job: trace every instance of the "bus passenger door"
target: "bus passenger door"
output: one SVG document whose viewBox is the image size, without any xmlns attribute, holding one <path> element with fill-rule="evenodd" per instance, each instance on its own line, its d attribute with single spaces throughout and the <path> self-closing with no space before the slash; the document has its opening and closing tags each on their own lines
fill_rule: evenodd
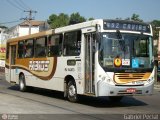
<svg viewBox="0 0 160 120">
<path fill-rule="evenodd" d="M 10 78 L 10 82 L 13 81 L 15 81 L 15 73 L 16 75 L 15 71 L 16 73 L 15 69 L 14 64 L 15 66 L 16 54 L 16 45 L 12 45 L 11 47 L 10 45 L 10 55 L 9 59 L 10 63 L 9 62 L 10 66 L 9 64 Z"/>
<path fill-rule="evenodd" d="M 88 93 L 94 94 L 95 92 L 95 82 L 94 84 L 95 80 L 94 76 L 95 70 L 95 66 L 94 68 L 95 64 L 95 34 L 93 33 L 89 33 L 85 34 L 85 92 Z"/>
</svg>

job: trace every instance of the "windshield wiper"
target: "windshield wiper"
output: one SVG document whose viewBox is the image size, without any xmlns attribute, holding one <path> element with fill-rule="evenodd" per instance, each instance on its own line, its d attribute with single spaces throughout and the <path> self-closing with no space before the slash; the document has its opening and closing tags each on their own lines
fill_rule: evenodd
<svg viewBox="0 0 160 120">
<path fill-rule="evenodd" d="M 122 36 L 119 30 L 116 31 L 116 32 L 119 43 L 121 49 L 124 53 L 125 55 L 125 42 L 122 38 Z"/>
</svg>

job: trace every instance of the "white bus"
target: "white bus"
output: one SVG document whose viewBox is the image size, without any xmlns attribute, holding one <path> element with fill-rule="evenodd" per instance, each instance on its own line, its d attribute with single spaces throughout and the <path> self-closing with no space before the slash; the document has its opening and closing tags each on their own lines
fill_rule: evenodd
<svg viewBox="0 0 160 120">
<path fill-rule="evenodd" d="M 120 100 L 123 96 L 132 95 L 148 95 L 152 94 L 153 90 L 155 71 L 154 67 L 152 30 L 151 25 L 144 23 L 120 20 L 107 20 L 100 19 L 77 24 L 55 29 L 50 30 L 43 32 L 22 37 L 11 39 L 7 41 L 7 46 L 5 70 L 6 80 L 11 83 L 19 84 L 20 88 L 20 91 L 25 91 L 29 87 L 36 87 L 49 89 L 64 92 L 64 97 L 67 97 L 72 102 L 76 102 L 78 98 L 77 95 L 83 95 L 99 97 L 104 96 L 109 96 L 111 100 Z"/>
</svg>

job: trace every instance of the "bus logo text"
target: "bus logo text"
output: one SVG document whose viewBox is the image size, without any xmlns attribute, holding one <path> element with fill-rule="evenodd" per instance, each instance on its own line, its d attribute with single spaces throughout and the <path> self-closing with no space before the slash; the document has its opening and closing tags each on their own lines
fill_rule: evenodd
<svg viewBox="0 0 160 120">
<path fill-rule="evenodd" d="M 29 61 L 29 70 L 34 71 L 43 71 L 47 72 L 49 69 L 49 63 L 51 62 L 47 61 Z"/>
</svg>

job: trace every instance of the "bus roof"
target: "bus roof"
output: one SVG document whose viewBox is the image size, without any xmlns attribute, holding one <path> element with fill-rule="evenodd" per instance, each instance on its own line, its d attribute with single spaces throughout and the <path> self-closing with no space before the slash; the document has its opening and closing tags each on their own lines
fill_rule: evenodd
<svg viewBox="0 0 160 120">
<path fill-rule="evenodd" d="M 43 36 L 48 35 L 50 35 L 54 33 L 55 32 L 51 29 L 46 31 L 45 31 L 33 34 L 24 36 L 22 36 L 14 38 L 8 39 L 7 42 L 15 42 L 21 40 L 25 40 L 29 39 Z"/>
<path fill-rule="evenodd" d="M 142 22 L 133 21 L 127 20 L 120 20 L 104 19 L 95 19 L 97 20 L 93 20 L 89 21 L 76 24 L 66 26 L 54 29 L 52 29 L 45 31 L 29 35 L 19 37 L 10 39 L 6 42 L 15 42 L 21 40 L 25 40 L 29 39 L 43 36 L 47 35 L 62 33 L 67 31 L 67 32 L 75 30 L 77 30 L 89 27 L 95 27 L 97 23 L 98 24 L 104 25 L 103 24 L 104 20 L 106 22 L 111 22 L 111 21 L 115 22 L 118 21 L 116 22 L 129 23 L 134 23 L 145 25 L 149 25 L 149 24 Z"/>
<path fill-rule="evenodd" d="M 63 32 L 76 30 L 88 27 L 90 27 L 97 26 L 95 25 L 101 22 L 103 22 L 103 19 L 95 19 L 97 20 L 93 20 L 85 22 L 80 23 L 67 26 L 61 27 L 62 28 L 57 28 L 55 29 L 55 33 L 58 33 Z"/>
<path fill-rule="evenodd" d="M 22 40 L 26 40 L 29 39 L 43 36 L 48 35 L 52 35 L 50 34 L 58 33 L 56 34 L 68 31 L 72 31 L 78 29 L 76 30 L 83 28 L 85 28 L 90 26 L 94 26 L 101 20 L 102 22 L 102 19 L 96 19 L 98 20 L 94 20 L 81 23 L 70 25 L 54 29 L 52 29 L 45 31 L 29 35 L 18 37 L 9 39 L 7 42 L 14 42 Z"/>
</svg>

